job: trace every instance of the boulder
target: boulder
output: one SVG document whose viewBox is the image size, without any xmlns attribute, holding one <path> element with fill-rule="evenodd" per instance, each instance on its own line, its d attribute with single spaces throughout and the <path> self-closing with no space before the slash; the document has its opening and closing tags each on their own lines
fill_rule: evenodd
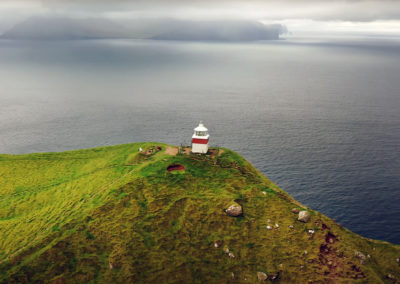
<svg viewBox="0 0 400 284">
<path fill-rule="evenodd" d="M 266 281 L 268 278 L 267 274 L 263 272 L 257 272 L 257 277 L 259 281 Z"/>
<path fill-rule="evenodd" d="M 362 253 L 358 251 L 355 251 L 355 254 L 354 254 L 356 258 L 358 258 L 360 262 L 360 264 L 363 264 L 366 260 L 366 256 Z"/>
<path fill-rule="evenodd" d="M 310 212 L 306 211 L 300 211 L 298 216 L 298 220 L 302 222 L 307 223 L 310 219 L 311 215 Z"/>
<path fill-rule="evenodd" d="M 231 205 L 225 210 L 225 211 L 228 215 L 234 217 L 238 217 L 243 215 L 243 211 L 241 206 L 239 204 L 235 203 Z"/>
</svg>

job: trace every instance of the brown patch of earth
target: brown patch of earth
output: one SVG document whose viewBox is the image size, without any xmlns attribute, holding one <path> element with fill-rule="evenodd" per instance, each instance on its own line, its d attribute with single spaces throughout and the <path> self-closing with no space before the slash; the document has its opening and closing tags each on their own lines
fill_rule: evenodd
<svg viewBox="0 0 400 284">
<path fill-rule="evenodd" d="M 176 171 L 184 171 L 185 169 L 186 168 L 182 165 L 176 164 L 171 164 L 173 165 L 169 165 L 167 168 L 168 173 L 169 172 Z"/>
<path fill-rule="evenodd" d="M 178 148 L 174 147 L 167 147 L 166 151 L 165 149 L 165 154 L 171 155 L 173 156 L 177 155 L 178 151 Z"/>
<path fill-rule="evenodd" d="M 214 157 L 217 155 L 219 156 L 223 153 L 223 149 L 209 149 L 209 151 L 211 155 L 209 156 Z"/>
<path fill-rule="evenodd" d="M 365 278 L 365 274 L 361 270 L 360 268 L 350 261 L 344 262 L 343 255 L 334 244 L 339 241 L 336 235 L 329 231 L 328 231 L 324 239 L 324 243 L 322 243 L 320 247 L 319 260 L 320 264 L 326 268 L 323 273 L 327 279 L 327 283 L 335 283 L 339 278 L 346 279 L 360 279 Z"/>
</svg>

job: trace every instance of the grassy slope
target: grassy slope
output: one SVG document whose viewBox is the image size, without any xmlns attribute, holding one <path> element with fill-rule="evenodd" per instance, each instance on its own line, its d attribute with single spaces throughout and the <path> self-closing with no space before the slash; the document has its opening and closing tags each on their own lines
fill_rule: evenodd
<svg viewBox="0 0 400 284">
<path fill-rule="evenodd" d="M 0 155 L 0 283 L 42 282 L 65 283 L 75 282 L 112 283 L 140 282 L 169 283 L 177 282 L 198 283 L 257 282 L 257 271 L 262 271 L 271 276 L 279 274 L 280 282 L 302 283 L 311 280 L 315 282 L 344 282 L 353 281 L 377 283 L 394 281 L 387 278 L 388 273 L 400 280 L 400 266 L 396 260 L 400 255 L 400 248 L 387 243 L 365 239 L 338 225 L 328 218 L 312 210 L 311 222 L 305 224 L 297 221 L 291 209 L 300 205 L 238 155 L 226 149 L 218 159 L 185 155 L 171 156 L 164 153 L 166 145 L 158 143 L 137 143 L 60 153 L 18 155 Z M 237 218 L 229 217 L 223 212 L 234 200 L 243 205 L 245 216 Z M 160 144 L 164 150 L 149 156 L 139 155 L 138 147 L 147 148 Z M 166 167 L 173 163 L 183 164 L 187 170 L 183 173 L 167 172 Z M 369 256 L 363 265 L 355 256 L 355 250 Z M 215 240 L 223 240 L 221 248 L 214 247 Z M 230 258 L 224 251 L 227 247 L 236 257 Z M 279 224 L 279 228 L 268 230 L 265 226 Z M 315 235 L 308 234 L 309 229 L 315 230 Z"/>
</svg>

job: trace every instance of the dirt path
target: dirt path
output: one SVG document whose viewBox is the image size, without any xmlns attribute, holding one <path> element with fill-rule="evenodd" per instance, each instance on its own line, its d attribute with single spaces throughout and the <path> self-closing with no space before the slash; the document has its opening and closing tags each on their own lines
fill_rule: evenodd
<svg viewBox="0 0 400 284">
<path fill-rule="evenodd" d="M 167 147 L 166 151 L 165 149 L 165 154 L 171 155 L 173 156 L 177 155 L 178 151 L 178 148 L 174 147 Z"/>
</svg>

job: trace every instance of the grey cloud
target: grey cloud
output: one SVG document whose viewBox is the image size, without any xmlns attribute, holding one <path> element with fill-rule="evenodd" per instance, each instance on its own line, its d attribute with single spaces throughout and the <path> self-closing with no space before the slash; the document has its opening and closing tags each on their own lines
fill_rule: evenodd
<svg viewBox="0 0 400 284">
<path fill-rule="evenodd" d="M 393 0 L 318 0 L 218 0 L 81 0 L 0 0 L 0 33 L 14 25 L 36 15 L 46 15 L 77 18 L 98 18 L 109 19 L 121 23 L 136 19 L 153 26 L 152 22 L 145 22 L 146 19 L 163 19 L 168 18 L 178 20 L 194 20 L 213 21 L 217 20 L 262 21 L 266 23 L 281 23 L 287 20 L 295 19 L 320 21 L 324 22 L 331 21 L 370 22 L 381 20 L 395 20 L 400 21 L 400 2 Z"/>
<path fill-rule="evenodd" d="M 273 19 L 304 18 L 318 20 L 371 21 L 385 19 L 400 19 L 400 5 L 399 1 L 391 0 L 385 0 L 381 1 L 375 0 L 291 0 L 283 0 L 279 1 L 273 0 L 189 0 L 118 0 L 114 1 L 110 0 L 43 0 L 41 3 L 46 7 L 51 9 L 65 11 L 93 13 L 118 13 L 122 15 L 135 12 L 139 15 L 150 16 L 175 16 L 180 12 L 179 16 L 186 17 L 196 16 L 199 17 L 220 17 L 232 18 L 239 17 L 246 18 L 254 16 Z"/>
</svg>

